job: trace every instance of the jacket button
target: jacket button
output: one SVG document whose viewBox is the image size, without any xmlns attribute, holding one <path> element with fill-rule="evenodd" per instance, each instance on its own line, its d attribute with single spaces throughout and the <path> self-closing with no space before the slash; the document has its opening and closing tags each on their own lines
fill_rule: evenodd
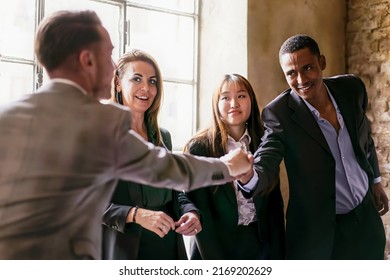
<svg viewBox="0 0 390 280">
<path fill-rule="evenodd" d="M 212 180 L 220 180 L 224 179 L 224 177 L 223 173 L 219 172 L 218 173 L 214 173 L 212 176 Z"/>
</svg>

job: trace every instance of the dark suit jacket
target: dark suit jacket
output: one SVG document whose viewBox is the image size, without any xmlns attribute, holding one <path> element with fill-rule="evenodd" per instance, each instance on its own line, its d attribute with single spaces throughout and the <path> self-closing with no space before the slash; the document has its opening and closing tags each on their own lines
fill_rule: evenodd
<svg viewBox="0 0 390 280">
<path fill-rule="evenodd" d="M 234 259 L 234 252 L 230 252 L 236 243 L 236 237 L 238 225 L 238 213 L 236 195 L 232 184 L 229 183 L 224 185 L 207 187 L 201 190 L 196 190 L 188 193 L 188 197 L 198 208 L 201 212 L 202 224 L 202 231 L 196 235 L 195 242 L 191 242 L 191 259 Z M 258 219 L 257 225 L 262 247 L 264 258 L 275 259 L 285 259 L 285 254 L 284 215 L 283 210 L 283 201 L 280 190 L 279 181 L 276 186 L 269 195 L 255 197 L 254 202 Z M 196 155 L 210 156 L 210 152 L 203 142 L 197 141 L 189 146 L 189 153 Z"/>
<path fill-rule="evenodd" d="M 280 94 L 277 98 L 264 108 L 262 115 L 265 127 L 263 141 L 255 155 L 255 167 L 259 177 L 259 183 L 254 195 L 269 189 L 270 182 L 276 177 L 280 162 L 284 159 L 289 182 L 289 199 L 286 217 L 286 231 L 287 249 L 286 254 L 288 259 L 330 259 L 336 222 L 335 207 L 335 162 L 327 143 L 316 121 L 302 99 L 289 89 Z M 365 87 L 362 81 L 353 75 L 343 75 L 324 79 L 324 81 L 335 100 L 340 110 L 349 133 L 358 163 L 368 175 L 370 187 L 373 182 L 373 178 L 380 176 L 374 144 L 370 134 L 370 125 L 365 113 L 368 101 Z"/>
<path fill-rule="evenodd" d="M 149 200 L 163 201 L 164 205 L 158 205 L 153 209 L 144 204 L 143 193 L 143 188 L 147 186 L 133 182 L 119 181 L 109 205 L 103 216 L 103 259 L 124 259 L 133 260 L 138 259 L 139 251 L 144 249 L 139 247 L 143 232 L 147 230 L 136 224 L 130 223 L 126 225 L 126 219 L 131 207 L 138 206 L 146 209 L 163 211 L 176 221 L 184 214 L 190 211 L 194 211 L 199 212 L 195 206 L 186 199 L 186 194 L 182 192 L 154 189 L 150 195 L 157 196 L 167 196 L 168 193 L 171 199 L 167 199 L 148 197 Z M 176 250 L 177 259 L 187 259 L 187 256 L 182 235 L 175 233 L 176 245 L 171 246 L 167 245 L 168 249 Z M 160 128 L 163 144 L 168 150 L 172 150 L 171 134 L 166 129 Z M 156 133 L 149 128 L 148 135 L 150 142 L 156 143 Z M 153 257 L 154 252 L 150 252 L 149 256 Z M 187 203 L 179 203 L 184 200 Z M 155 248 L 157 251 L 162 248 Z M 181 197 L 180 201 L 178 197 Z"/>
</svg>

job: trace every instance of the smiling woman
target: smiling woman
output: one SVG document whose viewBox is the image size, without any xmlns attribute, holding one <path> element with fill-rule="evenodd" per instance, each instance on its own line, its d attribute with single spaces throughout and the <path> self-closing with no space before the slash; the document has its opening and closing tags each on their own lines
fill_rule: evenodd
<svg viewBox="0 0 390 280">
<path fill-rule="evenodd" d="M 104 224 L 104 259 L 187 259 L 183 238 L 183 235 L 194 235 L 201 229 L 200 215 L 196 207 L 189 202 L 185 193 L 168 190 L 161 190 L 134 182 L 120 181 L 108 206 L 103 218 Z M 169 131 L 159 126 L 158 121 L 158 116 L 163 94 L 163 87 L 161 71 L 155 59 L 147 52 L 135 49 L 126 53 L 119 59 L 113 83 L 112 94 L 112 100 L 129 108 L 132 116 L 131 129 L 139 134 L 144 140 L 171 150 L 172 146 L 171 137 Z"/>
<path fill-rule="evenodd" d="M 163 80 L 160 69 L 157 63 L 153 57 L 147 53 L 136 49 L 134 49 L 125 54 L 119 59 L 117 68 L 114 79 L 114 85 L 112 97 L 114 101 L 126 106 L 131 110 L 132 116 L 132 129 L 142 136 L 147 140 L 148 138 L 146 124 L 144 120 L 155 128 L 158 128 L 158 115 L 161 104 L 163 92 Z M 158 144 L 161 142 L 160 135 L 156 135 Z"/>
<path fill-rule="evenodd" d="M 226 260 L 233 259 L 284 259 L 284 228 L 283 203 L 278 181 L 272 192 L 268 195 L 251 198 L 246 197 L 240 189 L 236 180 L 235 181 L 224 185 L 211 186 L 202 190 L 196 190 L 188 193 L 189 199 L 198 207 L 202 214 L 202 231 L 195 235 L 193 245 L 190 249 L 190 259 L 222 259 Z M 225 74 L 218 84 L 212 98 L 212 118 L 211 125 L 191 138 L 185 147 L 185 152 L 200 156 L 208 156 L 219 157 L 237 148 L 254 153 L 260 142 L 264 129 L 261 122 L 260 113 L 255 92 L 247 79 L 238 74 Z M 254 175 L 253 171 L 243 176 L 239 180 L 248 180 Z"/>
</svg>

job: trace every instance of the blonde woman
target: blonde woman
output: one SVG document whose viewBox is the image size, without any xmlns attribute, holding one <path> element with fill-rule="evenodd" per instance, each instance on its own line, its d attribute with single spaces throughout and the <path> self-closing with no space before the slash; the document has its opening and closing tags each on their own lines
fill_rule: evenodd
<svg viewBox="0 0 390 280">
<path fill-rule="evenodd" d="M 125 181 L 119 181 L 110 204 L 104 214 L 103 220 L 104 224 L 104 259 L 187 259 L 185 248 L 182 235 L 194 235 L 201 227 L 197 208 L 186 200 L 186 194 L 166 189 L 158 189 L 138 183 Z M 163 89 L 163 83 L 161 73 L 157 63 L 151 55 L 141 50 L 132 50 L 122 56 L 119 60 L 114 80 L 113 93 L 113 100 L 131 109 L 132 118 L 132 130 L 136 131 L 144 140 L 171 150 L 172 146 L 170 132 L 158 126 L 158 115 L 161 104 Z"/>
</svg>

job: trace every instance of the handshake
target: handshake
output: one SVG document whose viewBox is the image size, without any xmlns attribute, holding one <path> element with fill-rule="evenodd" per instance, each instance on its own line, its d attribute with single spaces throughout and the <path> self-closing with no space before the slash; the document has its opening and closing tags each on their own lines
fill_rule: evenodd
<svg viewBox="0 0 390 280">
<path fill-rule="evenodd" d="M 238 148 L 219 158 L 226 164 L 229 170 L 229 172 L 233 179 L 238 180 L 244 184 L 246 184 L 252 177 L 254 172 L 253 167 L 254 158 L 252 154 L 244 151 Z"/>
</svg>

